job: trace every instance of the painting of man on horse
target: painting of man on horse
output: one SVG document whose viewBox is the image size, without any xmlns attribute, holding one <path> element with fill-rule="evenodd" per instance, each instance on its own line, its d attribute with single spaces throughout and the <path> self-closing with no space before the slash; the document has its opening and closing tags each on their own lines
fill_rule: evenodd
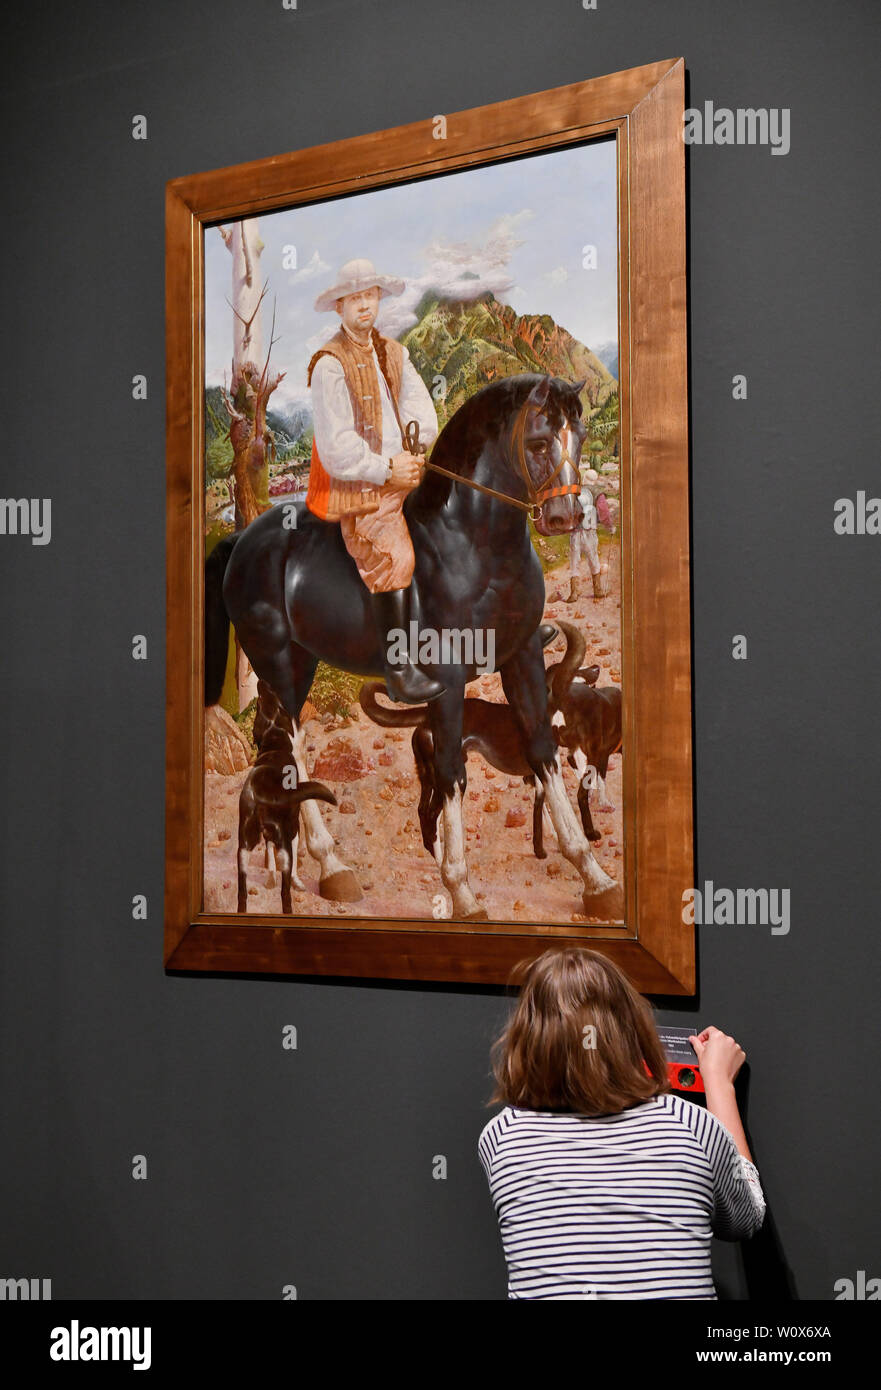
<svg viewBox="0 0 881 1390">
<path fill-rule="evenodd" d="M 612 378 L 582 349 L 593 376 L 569 377 L 545 368 L 533 349 L 536 370 L 497 371 L 486 354 L 485 380 L 439 420 L 423 335 L 409 346 L 374 325 L 380 311 L 406 295 L 407 278 L 390 274 L 381 263 L 359 253 L 343 261 L 314 300 L 314 311 L 339 316 L 339 326 L 309 355 L 307 373 L 313 428 L 306 495 L 264 511 L 246 527 L 222 536 L 210 550 L 205 571 L 205 702 L 217 703 L 228 667 L 230 631 L 289 721 L 293 783 L 316 777 L 333 787 L 340 804 L 330 812 L 313 795 L 299 806 L 308 853 L 319 869 L 314 891 L 306 884 L 294 914 L 309 915 L 309 896 L 359 916 L 388 915 L 374 900 L 384 878 L 400 882 L 396 857 L 430 853 L 417 877 L 410 869 L 407 919 L 492 920 L 485 893 L 472 884 L 472 863 L 511 861 L 511 835 L 474 834 L 469 815 L 503 810 L 515 829 L 522 821 L 493 794 L 474 807 L 466 762 L 465 703 L 476 682 L 494 682 L 492 698 L 506 702 L 519 745 L 514 762 L 536 789 L 556 839 L 556 876 L 572 885 L 571 911 L 563 920 L 616 921 L 621 919 L 620 856 L 603 847 L 604 866 L 583 830 L 549 713 L 545 649 L 559 636 L 549 614 L 544 569 L 564 563 L 568 536 L 582 524 L 580 463 L 590 429 L 587 409 Z M 342 769 L 343 734 L 322 749 L 311 696 L 319 665 L 354 679 L 379 679 L 392 705 L 419 706 L 422 797 L 437 807 L 435 841 L 422 847 L 410 820 L 391 843 L 375 814 L 384 802 L 417 804 L 421 792 L 404 753 L 366 730 L 355 771 Z M 374 821 L 364 800 L 338 785 L 348 778 L 375 788 Z M 373 837 L 369 873 L 354 852 L 357 834 Z M 528 921 L 529 879 L 510 887 Z M 373 747 L 389 772 L 390 798 L 374 772 Z M 339 720 L 343 730 L 364 717 L 360 709 Z"/>
</svg>

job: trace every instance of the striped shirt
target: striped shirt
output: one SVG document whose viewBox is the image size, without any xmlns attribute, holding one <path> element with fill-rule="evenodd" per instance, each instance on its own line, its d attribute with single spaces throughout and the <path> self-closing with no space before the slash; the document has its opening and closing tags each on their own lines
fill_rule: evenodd
<svg viewBox="0 0 881 1390">
<path fill-rule="evenodd" d="M 483 1128 L 477 1147 L 497 1216 L 508 1272 L 508 1297 L 534 1299 L 716 1299 L 711 1267 L 711 1237 L 735 1240 L 752 1236 L 763 1223 L 765 1204 L 756 1168 L 739 1154 L 729 1131 L 707 1110 L 677 1095 L 665 1094 L 620 1113 L 597 1117 L 505 1107 Z"/>
</svg>

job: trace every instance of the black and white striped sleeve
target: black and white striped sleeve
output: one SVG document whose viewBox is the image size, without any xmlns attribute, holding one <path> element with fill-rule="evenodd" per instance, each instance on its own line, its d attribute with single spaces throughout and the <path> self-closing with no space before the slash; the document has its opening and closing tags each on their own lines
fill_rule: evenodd
<svg viewBox="0 0 881 1390">
<path fill-rule="evenodd" d="M 709 1112 L 688 1102 L 680 1102 L 681 1115 L 701 1145 L 712 1171 L 714 1200 L 711 1222 L 713 1234 L 723 1240 L 739 1240 L 749 1238 L 759 1230 L 763 1223 L 766 1207 L 757 1169 L 753 1164 L 739 1153 L 732 1137 L 721 1121 Z"/>
<path fill-rule="evenodd" d="M 480 1161 L 491 1189 L 492 1189 L 492 1175 L 493 1163 L 498 1147 L 500 1128 L 506 1127 L 503 1122 L 507 1111 L 503 1110 L 495 1115 L 485 1126 L 479 1137 L 478 1144 L 478 1153 Z"/>
</svg>

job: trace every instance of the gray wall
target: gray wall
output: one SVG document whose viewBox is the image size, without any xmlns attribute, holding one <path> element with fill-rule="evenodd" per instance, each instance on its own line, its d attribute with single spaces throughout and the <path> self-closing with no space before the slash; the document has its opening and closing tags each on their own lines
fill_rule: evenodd
<svg viewBox="0 0 881 1390">
<path fill-rule="evenodd" d="M 751 1056 L 747 1119 L 773 1219 L 761 1265 L 802 1298 L 831 1299 L 836 1278 L 878 1274 L 877 1113 L 872 1108 L 879 896 L 878 537 L 834 534 L 834 499 L 878 488 L 877 285 L 877 7 L 869 1 L 598 0 L 595 13 L 574 0 L 401 0 L 183 4 L 99 3 L 21 8 L 8 30 L 3 116 L 3 493 L 53 498 L 52 544 L 0 536 L 4 617 L 0 987 L 2 991 L 3 1201 L 0 1276 L 51 1277 L 54 1298 L 276 1299 L 292 1283 L 302 1298 L 500 1299 L 505 1269 L 475 1141 L 489 1113 L 488 1048 L 509 1007 L 500 991 L 264 979 L 165 977 L 162 967 L 164 664 L 164 186 L 167 179 L 458 110 L 681 54 L 688 62 L 691 104 L 791 109 L 791 151 L 696 145 L 689 156 L 695 720 L 698 882 L 791 889 L 790 934 L 755 926 L 701 928 L 699 1003 L 659 1001 L 664 1022 L 714 1023 L 735 1034 Z M 737 1247 L 715 1248 L 721 1295 L 738 1299 L 760 1290 Z M 149 636 L 149 662 L 131 661 L 131 634 Z M 149 401 L 131 401 L 131 375 L 148 374 Z M 749 636 L 749 661 L 731 660 L 732 634 Z M 131 140 L 132 114 L 148 114 L 149 140 Z M 148 922 L 132 921 L 131 896 L 148 894 Z M 134 1153 L 148 1155 L 149 1181 L 131 1180 Z M 449 1180 L 432 1180 L 431 1156 L 448 1155 Z M 731 377 L 748 375 L 748 401 L 732 401 Z M 300 1031 L 296 1053 L 279 1045 L 285 1023 Z"/>
</svg>

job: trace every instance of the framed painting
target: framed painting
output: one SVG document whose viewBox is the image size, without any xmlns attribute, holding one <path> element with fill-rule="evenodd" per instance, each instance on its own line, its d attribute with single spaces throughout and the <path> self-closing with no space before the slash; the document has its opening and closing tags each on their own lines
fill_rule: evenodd
<svg viewBox="0 0 881 1390">
<path fill-rule="evenodd" d="M 167 190 L 167 818 L 165 968 L 504 983 L 515 962 L 557 944 L 585 944 L 613 956 L 645 993 L 694 992 L 694 928 L 683 921 L 683 893 L 693 883 L 684 156 L 684 64 L 681 58 L 169 183 Z"/>
</svg>

